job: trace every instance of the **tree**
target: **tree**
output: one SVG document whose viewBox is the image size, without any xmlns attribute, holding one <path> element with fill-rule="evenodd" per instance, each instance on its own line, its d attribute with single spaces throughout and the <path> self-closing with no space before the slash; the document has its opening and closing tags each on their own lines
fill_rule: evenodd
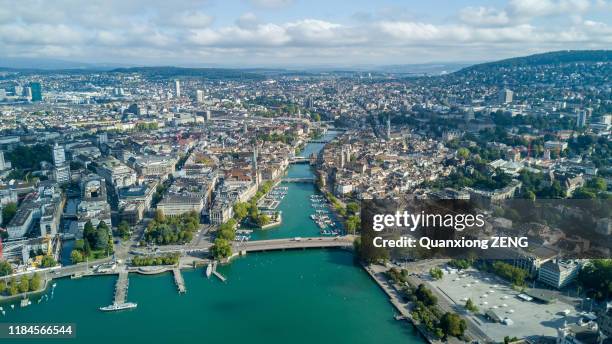
<svg viewBox="0 0 612 344">
<path fill-rule="evenodd" d="M 214 258 L 217 259 L 222 259 L 231 256 L 232 252 L 232 248 L 230 243 L 228 240 L 221 238 L 217 238 L 211 248 L 211 252 Z"/>
<path fill-rule="evenodd" d="M 19 292 L 22 293 L 28 292 L 30 289 L 29 283 L 29 279 L 27 275 L 22 275 L 20 279 L 20 280 L 18 288 Z"/>
<path fill-rule="evenodd" d="M 443 277 L 443 273 L 441 269 L 437 267 L 434 267 L 430 269 L 430 274 L 431 276 L 434 280 L 438 280 L 442 278 Z"/>
<path fill-rule="evenodd" d="M 360 207 L 358 203 L 354 202 L 350 202 L 346 204 L 346 209 L 348 214 L 353 215 L 357 214 L 360 210 Z"/>
<path fill-rule="evenodd" d="M 73 264 L 76 264 L 84 261 L 84 257 L 82 252 L 80 250 L 74 249 L 73 249 L 71 253 L 71 260 Z"/>
<path fill-rule="evenodd" d="M 270 221 L 271 221 L 269 216 L 265 214 L 260 214 L 257 218 L 256 222 L 259 227 L 262 227 L 270 223 Z"/>
<path fill-rule="evenodd" d="M 2 260 L 1 262 L 0 260 L 0 276 L 6 276 L 12 274 L 13 270 L 10 264 L 6 260 Z"/>
<path fill-rule="evenodd" d="M 160 209 L 156 209 L 154 216 L 154 221 L 159 222 L 164 222 L 165 218 L 163 211 Z"/>
<path fill-rule="evenodd" d="M 470 153 L 471 152 L 467 149 L 468 148 L 462 147 L 457 150 L 457 156 L 465 160 L 469 157 Z"/>
<path fill-rule="evenodd" d="M 234 205 L 233 209 L 234 213 L 234 217 L 237 221 L 241 221 L 243 219 L 248 215 L 249 209 L 249 204 L 245 202 L 239 202 Z"/>
<path fill-rule="evenodd" d="M 30 281 L 29 290 L 31 291 L 35 291 L 39 290 L 42 286 L 42 280 L 39 274 L 38 273 L 34 273 Z"/>
<path fill-rule="evenodd" d="M 321 121 L 321 117 L 320 114 L 316 113 L 315 112 L 313 119 L 315 122 L 319 122 Z"/>
<path fill-rule="evenodd" d="M 450 335 L 453 336 L 458 337 L 462 336 L 464 332 L 467 327 L 466 321 L 458 315 L 454 313 L 446 312 L 440 320 L 440 325 L 446 337 Z"/>
<path fill-rule="evenodd" d="M 17 211 L 17 204 L 13 202 L 11 202 L 7 204 L 2 208 L 2 226 L 6 226 L 15 215 Z"/>
<path fill-rule="evenodd" d="M 7 285 L 5 280 L 0 280 L 0 294 L 4 293 L 7 289 Z"/>
<path fill-rule="evenodd" d="M 106 250 L 109 246 L 109 236 L 108 229 L 106 225 L 102 226 L 98 225 L 98 228 L 96 229 L 95 240 L 94 248 L 98 250 Z M 105 223 L 103 221 L 99 223 L 101 224 Z"/>
<path fill-rule="evenodd" d="M 57 265 L 57 263 L 53 256 L 49 255 L 46 255 L 42 258 L 40 266 L 44 268 L 52 267 L 56 265 Z"/>
<path fill-rule="evenodd" d="M 426 306 L 435 306 L 437 303 L 437 297 L 430 291 L 432 290 L 427 289 L 424 284 L 420 284 L 415 292 L 415 295 L 419 301 L 423 302 Z"/>
<path fill-rule="evenodd" d="M 478 308 L 475 304 L 471 299 L 468 299 L 466 302 L 465 307 L 468 311 L 473 312 L 478 312 Z"/>
<path fill-rule="evenodd" d="M 126 221 L 122 221 L 119 225 L 117 231 L 119 236 L 124 240 L 128 240 L 130 236 L 131 233 L 129 225 Z"/>
<path fill-rule="evenodd" d="M 95 239 L 96 231 L 90 219 L 85 224 L 84 226 L 83 235 L 84 240 L 89 244 L 89 247 L 95 247 Z"/>
<path fill-rule="evenodd" d="M 355 215 L 350 215 L 346 221 L 346 228 L 348 233 L 350 233 L 355 234 L 358 228 L 360 227 L 361 221 L 360 217 L 359 217 Z"/>
<path fill-rule="evenodd" d="M 598 191 L 605 191 L 607 188 L 607 184 L 604 178 L 599 177 L 595 177 L 588 182 L 589 187 L 590 187 Z"/>
</svg>

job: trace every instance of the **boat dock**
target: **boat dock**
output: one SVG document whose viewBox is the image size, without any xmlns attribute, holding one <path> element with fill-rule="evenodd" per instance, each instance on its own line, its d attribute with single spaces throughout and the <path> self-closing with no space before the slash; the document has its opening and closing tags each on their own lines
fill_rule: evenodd
<svg viewBox="0 0 612 344">
<path fill-rule="evenodd" d="M 128 289 L 129 285 L 128 271 L 124 269 L 119 272 L 118 278 L 116 283 L 114 299 L 114 304 L 123 304 L 126 302 Z"/>
<path fill-rule="evenodd" d="M 221 281 L 225 283 L 227 281 L 225 277 L 215 270 L 214 269 L 213 274 L 217 277 L 218 277 Z"/>
<path fill-rule="evenodd" d="M 177 286 L 179 293 L 186 293 L 186 289 L 184 280 L 180 270 L 178 267 L 174 267 L 172 271 L 173 271 L 174 281 Z"/>
</svg>

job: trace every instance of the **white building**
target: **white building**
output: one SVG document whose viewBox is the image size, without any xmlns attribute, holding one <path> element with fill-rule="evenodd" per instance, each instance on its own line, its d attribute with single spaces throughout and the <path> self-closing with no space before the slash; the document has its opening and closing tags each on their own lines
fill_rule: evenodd
<svg viewBox="0 0 612 344">
<path fill-rule="evenodd" d="M 572 282 L 577 277 L 582 266 L 580 262 L 575 260 L 560 260 L 556 261 L 549 261 L 541 265 L 538 275 L 538 280 L 553 287 L 560 289 Z"/>
</svg>

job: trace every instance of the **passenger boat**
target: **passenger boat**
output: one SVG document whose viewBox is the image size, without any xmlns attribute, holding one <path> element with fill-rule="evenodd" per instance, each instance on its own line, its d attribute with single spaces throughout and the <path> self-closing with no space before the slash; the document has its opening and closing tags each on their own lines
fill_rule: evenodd
<svg viewBox="0 0 612 344">
<path fill-rule="evenodd" d="M 132 309 L 137 307 L 137 303 L 126 302 L 128 303 L 121 303 L 119 304 L 115 303 L 109 306 L 101 307 L 99 309 L 106 312 L 111 311 L 117 311 L 121 310 Z"/>
</svg>

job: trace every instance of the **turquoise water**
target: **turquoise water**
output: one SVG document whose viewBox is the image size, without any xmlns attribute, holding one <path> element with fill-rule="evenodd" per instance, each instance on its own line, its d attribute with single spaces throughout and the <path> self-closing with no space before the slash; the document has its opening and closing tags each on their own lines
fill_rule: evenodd
<svg viewBox="0 0 612 344">
<path fill-rule="evenodd" d="M 15 309 L 11 309 L 8 303 L 2 304 L 7 313 L 0 321 L 41 323 L 48 322 L 77 324 L 77 339 L 50 340 L 54 343 L 107 343 L 111 341 L 137 343 L 220 343 L 229 344 L 260 343 L 264 344 L 307 343 L 423 343 L 409 324 L 393 320 L 394 310 L 386 296 L 362 269 L 354 263 L 352 252 L 337 250 L 297 250 L 291 251 L 250 254 L 218 269 L 229 281 L 225 284 L 216 279 L 205 279 L 202 269 L 183 271 L 188 294 L 179 295 L 170 274 L 151 276 L 130 275 L 129 301 L 139 303 L 136 309 L 122 312 L 104 313 L 97 309 L 112 302 L 116 277 L 96 277 L 74 280 L 66 279 L 58 280 L 53 295 L 48 291 L 49 300 L 38 303 L 40 296 L 32 298 L 33 305 L 23 309 L 14 301 Z M 252 236 L 254 240 L 301 236 L 319 236 L 319 229 L 308 216 L 313 212 L 309 196 L 315 192 L 313 183 L 286 183 L 290 190 L 279 207 L 283 214 L 283 224 L 275 229 L 255 231 Z M 308 165 L 293 165 L 288 172 L 288 177 L 310 177 L 312 173 Z M 49 340 L 13 340 L 20 343 L 41 343 Z"/>
<path fill-rule="evenodd" d="M 35 298 L 31 306 L 8 311 L 2 322 L 64 322 L 77 324 L 77 338 L 52 342 L 81 343 L 106 343 L 110 340 L 134 343 L 223 343 L 227 344 L 260 343 L 422 343 L 410 325 L 393 319 L 394 311 L 384 294 L 361 268 L 354 264 L 352 253 L 338 250 L 307 250 L 251 254 L 218 269 L 229 281 L 225 284 L 216 279 L 207 279 L 201 270 L 187 270 L 183 272 L 188 292 L 183 295 L 178 295 L 171 275 L 145 276 L 131 275 L 128 300 L 139 304 L 137 309 L 112 313 L 99 312 L 96 308 L 109 304 L 112 300 L 115 277 L 98 277 L 75 280 L 65 279 L 57 281 L 53 299 L 38 304 Z"/>
</svg>

